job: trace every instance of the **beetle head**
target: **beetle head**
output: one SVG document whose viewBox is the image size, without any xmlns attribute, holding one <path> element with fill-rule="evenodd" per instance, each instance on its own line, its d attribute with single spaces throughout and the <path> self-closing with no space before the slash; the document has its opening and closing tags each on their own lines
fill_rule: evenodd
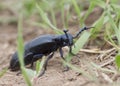
<svg viewBox="0 0 120 86">
<path fill-rule="evenodd" d="M 69 46 L 67 47 L 69 47 L 73 45 L 73 36 L 71 34 L 67 33 L 69 31 L 67 30 L 62 31 L 65 33 L 65 34 L 57 36 L 56 36 L 54 40 L 56 41 L 57 45 L 59 45 L 59 47 Z"/>
<path fill-rule="evenodd" d="M 62 36 L 63 46 L 72 46 L 73 44 L 73 39 L 72 35 L 67 33 L 68 31 L 69 30 L 64 30 L 65 35 Z"/>
<path fill-rule="evenodd" d="M 10 63 L 9 69 L 12 71 L 16 71 L 20 69 L 20 67 L 18 57 L 17 53 L 16 51 L 13 55 L 11 60 Z"/>
</svg>

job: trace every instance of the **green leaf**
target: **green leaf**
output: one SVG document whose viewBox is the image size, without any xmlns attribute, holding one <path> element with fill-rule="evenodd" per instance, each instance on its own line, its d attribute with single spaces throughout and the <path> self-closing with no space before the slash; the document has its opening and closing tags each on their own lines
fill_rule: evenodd
<svg viewBox="0 0 120 86">
<path fill-rule="evenodd" d="M 119 70 L 120 70 L 120 54 L 118 54 L 117 56 L 116 54 L 115 61 L 115 62 Z"/>
</svg>

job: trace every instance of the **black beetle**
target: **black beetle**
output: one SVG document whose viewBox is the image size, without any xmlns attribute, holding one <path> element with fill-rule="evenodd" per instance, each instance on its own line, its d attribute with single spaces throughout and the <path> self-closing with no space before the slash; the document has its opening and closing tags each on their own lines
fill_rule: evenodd
<svg viewBox="0 0 120 86">
<path fill-rule="evenodd" d="M 65 30 L 64 31 L 65 34 L 61 35 L 46 35 L 40 36 L 36 38 L 25 44 L 24 49 L 24 64 L 27 65 L 31 64 L 31 68 L 33 65 L 33 63 L 39 59 L 40 59 L 44 56 L 48 56 L 45 61 L 44 65 L 43 66 L 44 69 L 43 70 L 40 74 L 39 76 L 42 76 L 44 73 L 46 69 L 47 64 L 50 58 L 51 59 L 53 57 L 54 53 L 57 49 L 59 49 L 60 55 L 61 56 L 63 60 L 65 60 L 63 56 L 63 54 L 62 47 L 67 46 L 69 47 L 69 51 L 72 55 L 72 50 L 71 46 L 73 45 L 73 39 L 78 37 L 81 32 L 90 28 L 93 28 L 91 27 L 85 27 L 81 29 L 80 30 L 75 36 L 70 35 L 72 34 L 66 33 L 69 31 Z M 19 63 L 17 51 L 13 54 L 11 61 L 10 62 L 9 70 L 10 69 L 12 71 L 16 71 L 20 69 L 20 65 Z"/>
</svg>

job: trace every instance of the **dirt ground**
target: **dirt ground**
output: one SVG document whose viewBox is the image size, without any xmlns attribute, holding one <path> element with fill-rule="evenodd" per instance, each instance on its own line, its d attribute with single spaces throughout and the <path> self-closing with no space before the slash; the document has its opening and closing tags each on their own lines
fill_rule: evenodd
<svg viewBox="0 0 120 86">
<path fill-rule="evenodd" d="M 106 86 L 111 86 L 112 81 L 113 82 L 111 79 L 114 75 L 111 73 L 102 73 L 96 69 L 94 70 L 92 70 L 89 73 L 90 76 L 94 75 L 98 77 L 94 81 L 90 80 L 87 76 L 86 78 L 85 75 L 80 74 L 74 70 L 69 69 L 71 70 L 64 72 L 63 71 L 64 69 L 63 64 L 58 52 L 57 51 L 54 57 L 54 58 L 49 61 L 47 70 L 45 74 L 41 77 L 36 82 L 33 86 L 101 86 L 99 85 Z M 16 51 L 17 47 L 16 43 L 17 37 L 17 25 L 15 24 L 0 24 L 0 63 L 0 72 L 5 66 L 6 68 L 9 64 L 12 54 Z M 96 58 L 100 57 L 100 54 L 83 52 L 82 51 L 78 53 L 78 56 L 81 58 L 76 58 L 78 57 L 74 56 L 71 62 L 73 65 L 79 67 L 77 68 L 81 68 L 86 71 L 90 71 L 88 68 L 89 66 L 90 68 L 89 64 L 85 64 L 87 60 L 87 63 L 92 62 L 94 62 L 98 64 L 98 65 L 102 65 L 106 68 L 115 70 L 116 68 L 114 64 L 114 54 L 115 52 L 108 57 L 103 60 L 99 60 Z M 22 76 L 22 75 L 17 76 L 16 73 L 18 72 L 12 72 L 8 70 L 5 74 L 5 75 L 0 78 L 0 86 L 27 86 Z M 43 34 L 53 34 L 53 32 L 52 31 L 48 31 L 44 29 L 40 29 L 39 27 L 34 26 L 24 25 L 23 37 L 25 41 L 26 42 L 34 38 Z M 0 13 L 0 17 L 4 17 L 3 18 L 9 15 L 10 16 L 9 12 L 7 11 L 1 11 Z M 97 49 L 96 45 L 89 46 L 89 48 Z M 114 80 L 120 82 L 120 78 L 118 78 Z M 116 86 L 120 86 L 117 84 L 113 85 Z M 88 48 L 88 45 L 87 46 Z M 112 62 L 109 62 L 110 61 Z M 107 63 L 108 62 L 110 63 Z"/>
</svg>

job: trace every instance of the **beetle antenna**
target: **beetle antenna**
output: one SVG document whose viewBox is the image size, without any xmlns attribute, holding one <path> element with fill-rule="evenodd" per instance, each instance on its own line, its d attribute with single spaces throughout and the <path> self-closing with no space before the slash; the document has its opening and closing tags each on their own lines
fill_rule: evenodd
<svg viewBox="0 0 120 86">
<path fill-rule="evenodd" d="M 68 30 L 63 30 L 68 40 L 69 40 L 68 34 L 67 35 Z M 71 41 L 69 41 L 69 42 L 70 42 Z M 69 44 L 70 46 L 70 43 Z"/>
<path fill-rule="evenodd" d="M 73 35 L 73 39 L 78 37 L 81 33 L 82 32 L 85 30 L 87 30 L 91 28 L 95 28 L 93 27 L 84 27 L 81 29 L 80 30 L 74 37 Z"/>
<path fill-rule="evenodd" d="M 69 39 L 68 35 L 67 34 L 68 30 L 63 30 L 67 38 Z"/>
</svg>

